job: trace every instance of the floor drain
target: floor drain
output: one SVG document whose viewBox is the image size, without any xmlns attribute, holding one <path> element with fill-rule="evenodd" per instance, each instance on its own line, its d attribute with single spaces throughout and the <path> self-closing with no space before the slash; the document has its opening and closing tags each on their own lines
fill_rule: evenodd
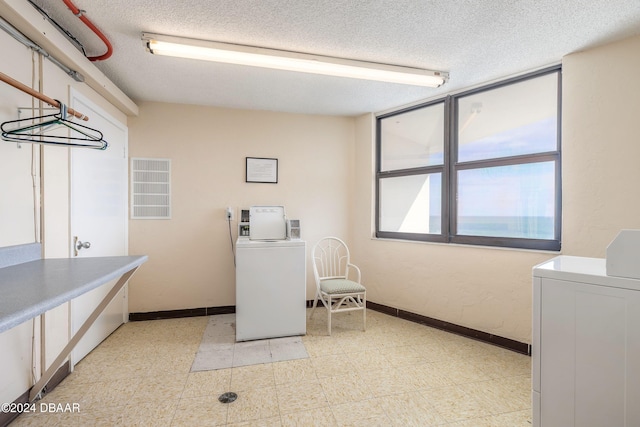
<svg viewBox="0 0 640 427">
<path fill-rule="evenodd" d="M 222 403 L 230 403 L 236 400 L 237 398 L 237 394 L 233 392 L 226 392 L 219 396 L 218 400 Z"/>
</svg>

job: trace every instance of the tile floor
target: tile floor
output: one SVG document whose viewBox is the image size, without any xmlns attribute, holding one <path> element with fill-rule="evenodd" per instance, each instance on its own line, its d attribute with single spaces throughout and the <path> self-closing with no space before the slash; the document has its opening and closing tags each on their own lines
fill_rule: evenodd
<svg viewBox="0 0 640 427">
<path fill-rule="evenodd" d="M 325 310 L 319 310 L 308 324 L 308 333 L 303 339 L 309 358 L 198 372 L 189 372 L 208 321 L 208 317 L 133 322 L 123 325 L 76 366 L 75 371 L 39 403 L 79 404 L 80 413 L 39 413 L 22 415 L 10 426 L 368 426 L 514 427 L 531 425 L 530 389 L 530 357 L 369 310 L 367 314 L 367 332 L 361 331 L 361 316 L 356 313 L 343 313 L 334 318 L 333 336 L 327 336 Z M 239 398 L 231 404 L 220 404 L 218 396 L 227 391 L 237 392 Z"/>
<path fill-rule="evenodd" d="M 191 372 L 204 371 L 268 363 L 305 358 L 309 357 L 301 336 L 285 337 L 242 342 L 236 342 L 235 327 L 235 314 L 222 314 L 224 315 L 209 316 L 203 337 L 191 368 Z"/>
</svg>

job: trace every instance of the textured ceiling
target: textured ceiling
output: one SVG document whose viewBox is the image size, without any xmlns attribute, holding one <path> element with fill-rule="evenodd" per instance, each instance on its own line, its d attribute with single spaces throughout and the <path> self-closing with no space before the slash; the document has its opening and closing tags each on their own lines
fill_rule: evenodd
<svg viewBox="0 0 640 427">
<path fill-rule="evenodd" d="M 113 44 L 115 54 L 109 59 L 94 64 L 135 102 L 152 101 L 317 114 L 350 115 L 381 111 L 559 62 L 564 55 L 631 36 L 640 34 L 640 0 L 484 0 L 347 0 L 112 0 L 108 1 L 74 0 L 75 5 L 102 30 Z M 141 32 L 179 36 L 445 71 L 450 73 L 450 82 L 437 89 L 320 76 L 149 55 L 141 40 Z M 102 54 L 105 50 L 101 42 L 67 8 L 61 0 L 32 0 L 81 42 L 89 56 Z"/>
</svg>

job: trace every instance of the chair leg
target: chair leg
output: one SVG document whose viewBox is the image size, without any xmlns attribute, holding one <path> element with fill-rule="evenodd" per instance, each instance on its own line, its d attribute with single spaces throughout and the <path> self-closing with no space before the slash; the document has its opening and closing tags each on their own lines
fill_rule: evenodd
<svg viewBox="0 0 640 427">
<path fill-rule="evenodd" d="M 331 336 L 331 319 L 332 311 L 331 313 L 332 301 L 330 297 L 329 299 L 329 303 L 327 308 L 328 316 L 327 326 L 328 328 L 328 335 Z"/>
<path fill-rule="evenodd" d="M 317 291 L 312 305 L 312 310 L 310 311 L 309 318 L 311 318 L 312 317 L 314 312 L 317 305 L 318 299 L 318 294 Z"/>
<path fill-rule="evenodd" d="M 367 298 L 363 299 L 363 331 L 366 331 L 366 299 Z"/>
</svg>

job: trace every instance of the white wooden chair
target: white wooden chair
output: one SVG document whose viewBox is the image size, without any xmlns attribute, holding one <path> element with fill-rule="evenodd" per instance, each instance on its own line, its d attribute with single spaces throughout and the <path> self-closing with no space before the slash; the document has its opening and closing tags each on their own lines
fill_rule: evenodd
<svg viewBox="0 0 640 427">
<path fill-rule="evenodd" d="M 315 244 L 312 250 L 312 256 L 314 275 L 316 286 L 316 294 L 309 318 L 313 314 L 319 299 L 328 311 L 328 334 L 331 335 L 331 318 L 333 313 L 359 310 L 363 311 L 363 330 L 366 330 L 366 289 L 361 283 L 361 273 L 358 267 L 350 263 L 350 255 L 347 245 L 337 237 L 325 237 Z"/>
</svg>

